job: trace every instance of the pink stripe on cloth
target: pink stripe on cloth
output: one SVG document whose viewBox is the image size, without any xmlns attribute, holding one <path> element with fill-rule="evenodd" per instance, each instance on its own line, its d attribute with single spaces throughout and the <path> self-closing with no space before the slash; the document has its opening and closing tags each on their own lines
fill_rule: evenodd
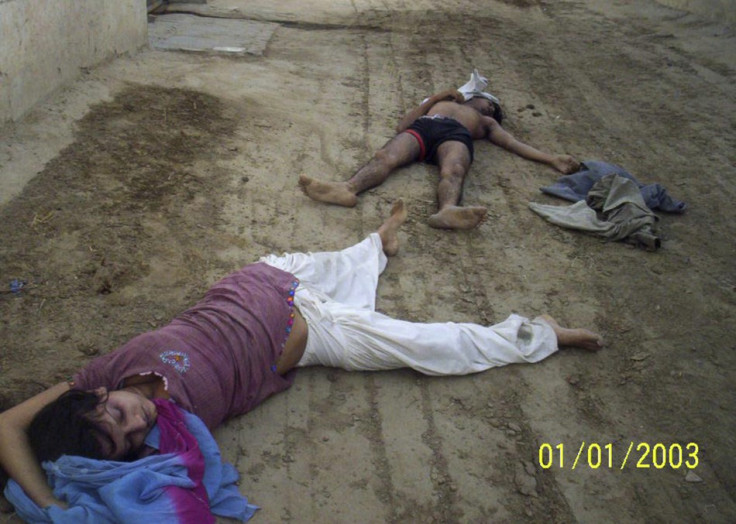
<svg viewBox="0 0 736 524">
<path fill-rule="evenodd" d="M 174 453 L 187 469 L 189 477 L 195 485 L 191 488 L 184 488 L 176 486 L 169 486 L 164 488 L 167 495 L 171 498 L 181 523 L 215 523 L 215 518 L 210 509 L 210 505 L 207 493 L 202 481 L 205 469 L 204 459 L 196 439 L 189 431 L 186 426 L 184 415 L 173 402 L 163 399 L 156 399 L 152 402 L 156 405 L 158 416 L 157 421 L 160 431 L 159 451 L 161 454 Z"/>
</svg>

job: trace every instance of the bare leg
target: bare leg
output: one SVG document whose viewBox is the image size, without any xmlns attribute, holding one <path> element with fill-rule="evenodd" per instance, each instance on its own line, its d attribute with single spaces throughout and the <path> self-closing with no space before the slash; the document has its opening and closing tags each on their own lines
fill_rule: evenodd
<svg viewBox="0 0 736 524">
<path fill-rule="evenodd" d="M 604 347 L 603 337 L 586 329 L 576 328 L 562 328 L 553 317 L 545 314 L 540 316 L 535 320 L 541 320 L 551 326 L 557 336 L 558 346 L 565 346 L 576 347 L 588 350 L 595 351 Z"/>
<path fill-rule="evenodd" d="M 408 213 L 403 200 L 399 199 L 393 204 L 389 218 L 378 228 L 377 232 L 381 239 L 384 253 L 388 256 L 392 256 L 396 255 L 399 249 L 399 245 L 397 233 L 399 228 L 406 220 Z"/>
<path fill-rule="evenodd" d="M 420 151 L 418 142 L 412 135 L 405 133 L 400 133 L 379 150 L 369 162 L 361 168 L 346 182 L 321 182 L 300 174 L 299 184 L 303 192 L 314 200 L 349 207 L 355 206 L 357 202 L 357 195 L 366 190 L 381 184 L 395 169 L 409 163 L 418 158 Z"/>
<path fill-rule="evenodd" d="M 464 180 L 470 166 L 470 154 L 467 148 L 462 142 L 454 141 L 449 141 L 440 145 L 438 149 L 438 161 L 440 169 L 440 179 L 437 192 L 439 210 L 429 218 L 428 222 L 431 227 L 447 229 L 471 229 L 476 227 L 486 218 L 487 208 L 480 206 L 471 206 L 463 207 L 459 206 Z"/>
</svg>

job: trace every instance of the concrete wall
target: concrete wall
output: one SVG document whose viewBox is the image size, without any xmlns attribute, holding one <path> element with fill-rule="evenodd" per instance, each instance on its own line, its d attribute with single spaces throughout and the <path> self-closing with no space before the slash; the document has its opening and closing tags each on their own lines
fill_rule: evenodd
<svg viewBox="0 0 736 524">
<path fill-rule="evenodd" d="M 727 25 L 736 25 L 736 0 L 656 0 L 662 4 L 674 8 L 688 11 L 708 19 L 715 21 L 721 21 Z"/>
<path fill-rule="evenodd" d="M 147 22 L 146 3 L 142 0 L 0 0 L 0 122 L 17 119 L 36 103 L 60 86 L 69 82 L 80 74 L 80 68 L 93 66 L 117 54 L 135 50 L 147 43 Z"/>
</svg>

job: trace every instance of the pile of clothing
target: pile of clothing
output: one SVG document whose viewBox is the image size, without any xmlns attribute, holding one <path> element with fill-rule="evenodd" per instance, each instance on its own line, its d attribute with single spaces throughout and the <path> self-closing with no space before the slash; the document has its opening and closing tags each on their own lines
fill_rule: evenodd
<svg viewBox="0 0 736 524">
<path fill-rule="evenodd" d="M 649 250 L 657 250 L 662 243 L 656 228 L 658 217 L 652 210 L 674 213 L 683 213 L 687 207 L 685 203 L 675 199 L 659 184 L 643 184 L 620 166 L 600 161 L 585 161 L 578 172 L 560 177 L 554 184 L 541 188 L 542 192 L 574 202 L 571 206 L 559 206 L 530 203 L 530 208 L 551 223 L 564 227 L 589 232 L 610 241 L 624 241 Z"/>
</svg>

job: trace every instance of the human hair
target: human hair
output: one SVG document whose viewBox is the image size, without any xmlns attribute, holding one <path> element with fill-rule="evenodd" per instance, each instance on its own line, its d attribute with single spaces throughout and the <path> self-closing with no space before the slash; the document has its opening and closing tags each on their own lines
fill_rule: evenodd
<svg viewBox="0 0 736 524">
<path fill-rule="evenodd" d="M 75 455 L 95 459 L 106 459 L 101 440 L 108 437 L 94 421 L 93 415 L 98 406 L 106 401 L 106 397 L 100 397 L 96 392 L 77 390 L 70 390 L 40 410 L 33 419 L 28 429 L 28 437 L 32 449 L 39 462 L 54 461 L 63 455 Z"/>
<path fill-rule="evenodd" d="M 497 103 L 490 99 L 483 97 L 473 96 L 467 100 L 463 103 L 472 107 L 482 114 L 490 116 L 500 124 L 502 124 L 505 115 L 499 103 Z M 489 115 L 486 111 L 487 111 L 485 105 L 482 108 L 477 105 L 476 99 L 483 100 L 487 100 L 493 108 L 493 112 Z"/>
<path fill-rule="evenodd" d="M 497 103 L 492 101 L 492 106 L 493 104 L 494 110 L 492 116 L 498 123 L 498 124 L 502 124 L 504 118 L 504 114 L 500 104 Z"/>
</svg>

